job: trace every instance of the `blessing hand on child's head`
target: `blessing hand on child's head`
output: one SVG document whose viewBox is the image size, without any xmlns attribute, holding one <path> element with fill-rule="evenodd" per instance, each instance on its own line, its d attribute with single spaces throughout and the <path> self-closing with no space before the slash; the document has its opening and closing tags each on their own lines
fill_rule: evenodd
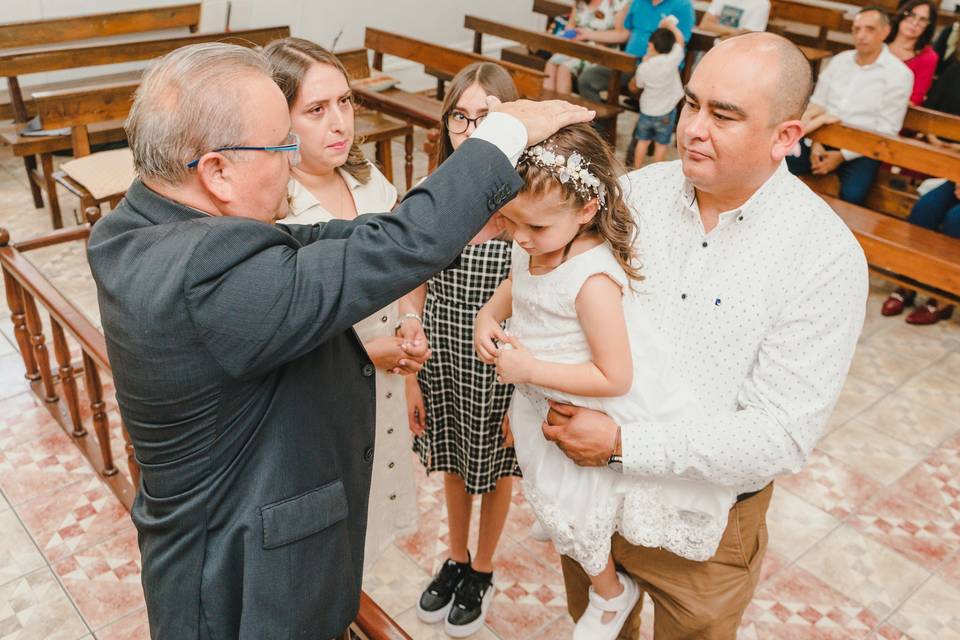
<svg viewBox="0 0 960 640">
<path fill-rule="evenodd" d="M 500 345 L 496 358 L 496 365 L 498 382 L 509 384 L 518 384 L 531 382 L 536 361 L 535 357 L 527 348 L 523 346 L 515 336 L 508 336 L 508 341 Z"/>
</svg>

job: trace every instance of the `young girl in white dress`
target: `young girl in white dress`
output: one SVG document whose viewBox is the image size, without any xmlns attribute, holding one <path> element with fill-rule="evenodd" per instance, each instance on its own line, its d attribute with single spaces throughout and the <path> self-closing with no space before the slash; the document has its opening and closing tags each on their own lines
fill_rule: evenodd
<svg viewBox="0 0 960 640">
<path fill-rule="evenodd" d="M 575 640 L 614 640 L 641 593 L 630 577 L 616 571 L 611 555 L 611 537 L 617 531 L 633 544 L 664 548 L 690 559 L 705 560 L 715 553 L 735 497 L 732 489 L 691 480 L 630 477 L 608 468 L 579 467 L 542 436 L 541 425 L 551 400 L 602 410 L 622 424 L 672 421 L 692 410 L 692 399 L 672 370 L 651 323 L 645 317 L 643 301 L 633 295 L 632 284 L 642 278 L 632 249 L 636 226 L 622 198 L 611 151 L 591 126 L 579 125 L 563 129 L 550 139 L 526 151 L 517 168 L 526 183 L 519 196 L 500 211 L 514 242 L 511 275 L 477 314 L 475 344 L 481 360 L 496 365 L 501 380 L 518 385 L 510 417 L 525 495 L 560 552 L 576 560 L 591 577 L 589 605 L 573 631 Z M 536 412 L 517 410 L 523 404 L 535 406 Z M 508 333 L 499 324 L 510 317 Z"/>
</svg>

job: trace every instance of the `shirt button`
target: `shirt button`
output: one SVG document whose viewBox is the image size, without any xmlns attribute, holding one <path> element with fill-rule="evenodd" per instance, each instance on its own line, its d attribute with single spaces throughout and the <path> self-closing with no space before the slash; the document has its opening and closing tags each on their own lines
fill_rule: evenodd
<svg viewBox="0 0 960 640">
<path fill-rule="evenodd" d="M 381 322 L 386 323 L 388 320 L 388 316 L 385 315 L 381 317 Z"/>
<path fill-rule="evenodd" d="M 390 500 L 392 501 L 396 500 L 397 496 L 397 494 L 391 494 L 389 497 Z"/>
<path fill-rule="evenodd" d="M 388 428 L 387 430 L 387 434 L 393 434 L 394 430 L 393 428 Z"/>
<path fill-rule="evenodd" d="M 394 462 L 390 462 L 388 465 L 388 468 L 393 469 L 395 467 L 395 463 Z"/>
<path fill-rule="evenodd" d="M 393 396 L 392 392 L 387 392 L 385 395 L 385 396 L 387 399 L 391 399 Z"/>
<path fill-rule="evenodd" d="M 708 247 L 708 242 L 704 241 L 702 244 L 703 249 Z"/>
<path fill-rule="evenodd" d="M 363 453 L 363 460 L 366 462 L 372 462 L 374 455 L 374 451 L 372 447 L 367 447 Z"/>
<path fill-rule="evenodd" d="M 742 215 L 738 217 L 738 221 L 743 221 L 744 217 Z"/>
<path fill-rule="evenodd" d="M 681 299 L 685 300 L 687 298 L 687 294 L 686 293 L 682 293 L 684 294 L 681 294 Z"/>
<path fill-rule="evenodd" d="M 373 375 L 375 370 L 374 366 L 371 364 L 365 364 L 362 369 L 362 373 L 365 377 L 369 377 Z"/>
</svg>

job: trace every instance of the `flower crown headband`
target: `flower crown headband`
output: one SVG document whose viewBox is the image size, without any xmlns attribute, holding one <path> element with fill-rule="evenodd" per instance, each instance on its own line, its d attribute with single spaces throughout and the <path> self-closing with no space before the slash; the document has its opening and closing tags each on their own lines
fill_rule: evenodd
<svg viewBox="0 0 960 640">
<path fill-rule="evenodd" d="M 574 151 L 568 158 L 552 149 L 540 144 L 524 150 L 520 160 L 542 167 L 555 175 L 562 184 L 566 184 L 571 181 L 577 193 L 586 198 L 596 197 L 601 210 L 605 205 L 605 191 L 600 180 L 588 169 L 590 162 L 585 160 L 578 152 Z"/>
</svg>

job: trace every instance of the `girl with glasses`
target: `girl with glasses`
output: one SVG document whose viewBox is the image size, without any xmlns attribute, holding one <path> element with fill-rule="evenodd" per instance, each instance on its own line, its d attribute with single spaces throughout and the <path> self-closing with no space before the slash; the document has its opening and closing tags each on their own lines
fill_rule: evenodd
<svg viewBox="0 0 960 640">
<path fill-rule="evenodd" d="M 300 164 L 291 168 L 290 194 L 291 212 L 284 221 L 290 224 L 312 224 L 337 218 L 352 219 L 359 214 L 390 211 L 397 203 L 397 189 L 373 164 L 366 160 L 354 137 L 354 107 L 346 70 L 332 53 L 309 41 L 297 38 L 287 38 L 269 44 L 264 51 L 271 63 L 273 77 L 288 100 L 292 127 L 302 141 Z M 395 334 L 402 324 L 402 330 L 420 329 L 416 318 L 399 318 L 399 303 L 395 302 L 355 325 L 355 329 L 376 369 L 376 434 L 364 559 L 365 570 L 369 570 L 396 537 L 414 530 L 418 514 L 412 461 L 409 454 L 410 438 L 403 426 L 406 410 L 403 394 L 404 378 L 416 372 L 427 353 L 425 339 L 419 352 L 410 353 L 404 347 L 404 338 Z"/>
<path fill-rule="evenodd" d="M 497 383 L 494 369 L 478 360 L 473 348 L 473 323 L 476 312 L 509 274 L 512 244 L 501 239 L 496 214 L 459 257 L 459 262 L 438 274 L 419 290 L 420 300 L 408 312 L 422 314 L 432 354 L 417 378 L 407 378 L 408 421 L 414 437 L 414 448 L 427 472 L 443 472 L 449 531 L 449 548 L 445 560 L 417 603 L 417 618 L 428 623 L 443 623 L 448 636 L 467 637 L 482 628 L 493 593 L 493 559 L 510 507 L 514 477 L 520 474 L 513 448 L 507 445 L 504 422 L 513 387 Z M 475 63 L 462 69 L 449 84 L 443 105 L 436 164 L 442 164 L 474 132 L 487 113 L 486 96 L 494 96 L 505 102 L 517 99 L 517 91 L 508 73 L 494 63 Z M 468 536 L 475 495 L 481 495 L 478 544 L 474 554 L 468 552 Z"/>
<path fill-rule="evenodd" d="M 890 51 L 900 59 L 913 72 L 915 79 L 913 90 L 910 99 L 910 103 L 917 106 L 922 105 L 933 80 L 939 57 L 930 44 L 937 21 L 937 6 L 933 0 L 907 0 L 900 8 L 891 23 L 890 35 L 886 39 Z"/>
</svg>

